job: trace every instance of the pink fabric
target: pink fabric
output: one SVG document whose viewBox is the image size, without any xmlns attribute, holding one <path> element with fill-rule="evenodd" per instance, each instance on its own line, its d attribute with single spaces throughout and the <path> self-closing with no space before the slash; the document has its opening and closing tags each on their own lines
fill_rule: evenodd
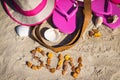
<svg viewBox="0 0 120 80">
<path fill-rule="evenodd" d="M 21 22 L 16 19 L 14 18 L 16 17 L 13 17 L 8 8 L 6 2 L 6 0 L 4 0 L 4 2 L 3 3 L 5 8 L 7 12 L 10 17 L 11 18 L 16 22 L 19 24 L 27 26 L 33 26 L 41 24 L 41 23 L 49 18 L 52 14 L 55 8 L 56 3 L 54 4 L 54 8 L 48 16 L 48 18 L 47 16 L 44 20 L 36 22 L 37 23 L 31 24 L 25 24 Z"/>
<path fill-rule="evenodd" d="M 22 14 L 26 16 L 33 16 L 37 14 L 45 7 L 47 0 L 42 0 L 42 1 L 35 9 L 27 11 L 22 10 L 19 6 L 19 5 L 14 2 L 14 0 L 12 0 L 13 2 L 13 4 L 17 10 L 18 11 Z"/>
<path fill-rule="evenodd" d="M 58 0 L 57 4 L 56 5 L 58 6 L 57 9 L 54 10 L 52 19 L 54 24 L 56 27 L 57 28 L 62 32 L 66 34 L 70 34 L 74 32 L 76 28 L 76 13 L 78 9 L 78 5 L 75 9 L 75 6 L 73 10 L 74 3 L 70 0 Z"/>
</svg>

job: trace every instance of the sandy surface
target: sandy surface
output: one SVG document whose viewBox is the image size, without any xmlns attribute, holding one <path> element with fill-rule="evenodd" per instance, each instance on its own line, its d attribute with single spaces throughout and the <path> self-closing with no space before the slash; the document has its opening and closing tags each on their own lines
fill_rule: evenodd
<svg viewBox="0 0 120 80">
<path fill-rule="evenodd" d="M 15 31 L 15 26 L 19 25 L 18 24 L 12 21 L 6 14 L 1 6 L 0 4 L 0 80 L 74 80 L 73 78 L 70 74 L 70 70 L 68 70 L 68 74 L 62 77 L 61 70 L 57 71 L 53 74 L 49 72 L 46 68 L 41 68 L 43 69 L 39 70 L 36 71 L 29 68 L 25 65 L 26 61 L 35 61 L 32 59 L 32 55 L 30 53 L 31 50 L 38 46 L 40 46 L 37 42 L 33 41 L 30 37 L 22 38 L 17 35 Z M 75 64 L 77 65 L 77 58 L 80 56 L 82 56 L 83 62 L 82 61 L 83 65 L 81 72 L 79 76 L 76 80 L 120 80 L 120 29 L 112 30 L 103 25 L 100 28 L 101 34 L 102 32 L 102 37 L 98 38 L 91 38 L 85 37 L 85 39 L 81 39 L 81 41 L 77 42 L 79 43 L 70 49 L 62 52 L 59 52 L 63 54 L 63 55 L 67 54 L 71 55 L 74 59 Z M 57 63 L 57 55 L 59 54 L 55 53 L 52 62 L 52 67 L 55 67 Z M 46 52 L 51 51 L 47 49 L 41 46 Z M 46 60 L 46 57 L 43 57 L 41 56 L 44 61 Z M 89 26 L 93 26 L 92 22 Z"/>
</svg>

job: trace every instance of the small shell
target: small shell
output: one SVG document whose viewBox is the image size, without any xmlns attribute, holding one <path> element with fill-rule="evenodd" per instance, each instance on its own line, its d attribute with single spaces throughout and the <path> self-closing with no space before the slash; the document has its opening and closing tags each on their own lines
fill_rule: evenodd
<svg viewBox="0 0 120 80">
<path fill-rule="evenodd" d="M 62 54 L 59 54 L 58 57 L 59 60 L 62 60 L 63 58 Z"/>
<path fill-rule="evenodd" d="M 56 70 L 60 70 L 61 68 L 61 66 L 59 65 L 57 65 Z"/>
<path fill-rule="evenodd" d="M 37 69 L 41 69 L 41 66 L 37 66 Z"/>
<path fill-rule="evenodd" d="M 97 33 L 96 34 L 95 32 L 94 37 L 101 37 L 101 33 L 99 32 Z"/>
<path fill-rule="evenodd" d="M 65 60 L 63 64 L 63 69 L 65 72 L 68 68 L 68 60 Z"/>
<path fill-rule="evenodd" d="M 51 59 L 49 58 L 47 58 L 47 65 L 50 65 L 51 61 Z"/>
<path fill-rule="evenodd" d="M 63 65 L 63 70 L 67 71 L 66 70 L 68 69 L 68 65 Z"/>
<path fill-rule="evenodd" d="M 44 65 L 42 61 L 40 65 L 42 67 L 44 67 Z"/>
<path fill-rule="evenodd" d="M 63 64 L 63 60 L 59 60 L 57 65 L 61 65 L 60 66 Z"/>
<path fill-rule="evenodd" d="M 82 58 L 80 56 L 78 59 L 78 63 L 81 63 L 82 62 Z"/>
<path fill-rule="evenodd" d="M 47 56 L 49 56 L 47 57 L 51 59 L 53 57 L 53 53 L 49 52 Z"/>
<path fill-rule="evenodd" d="M 37 46 L 36 51 L 41 52 L 42 50 L 42 49 L 38 47 Z"/>
<path fill-rule="evenodd" d="M 32 67 L 33 64 L 31 62 L 27 61 L 26 63 L 28 67 Z"/>
<path fill-rule="evenodd" d="M 116 21 L 119 19 L 118 15 L 114 15 L 113 18 L 113 22 L 112 23 L 118 22 Z"/>
<path fill-rule="evenodd" d="M 64 70 L 63 70 L 62 73 L 62 75 L 64 75 L 68 72 Z"/>
<path fill-rule="evenodd" d="M 95 26 L 97 27 L 101 26 L 103 22 L 103 18 L 102 17 L 98 17 L 95 22 Z"/>
<path fill-rule="evenodd" d="M 52 73 L 53 73 L 57 70 L 54 68 L 52 68 L 48 70 Z"/>
<path fill-rule="evenodd" d="M 16 33 L 21 37 L 25 37 L 29 36 L 30 32 L 30 26 L 28 26 L 20 25 L 16 27 Z"/>
<path fill-rule="evenodd" d="M 77 78 L 78 77 L 78 73 L 74 72 L 72 76 L 74 77 L 72 78 Z"/>
<path fill-rule="evenodd" d="M 38 70 L 38 67 L 34 65 L 31 67 L 31 69 L 36 70 Z"/>
<path fill-rule="evenodd" d="M 44 57 L 46 53 L 43 51 L 40 52 Z"/>
<path fill-rule="evenodd" d="M 107 18 L 107 22 L 110 23 L 114 23 L 120 18 L 116 15 L 112 16 L 110 16 Z"/>
<path fill-rule="evenodd" d="M 71 70 L 74 72 L 75 70 L 75 66 L 72 66 Z"/>
<path fill-rule="evenodd" d="M 50 28 L 49 29 L 45 31 L 44 36 L 48 41 L 55 42 L 59 40 L 61 36 L 61 34 L 58 29 Z"/>
<path fill-rule="evenodd" d="M 68 60 L 65 60 L 63 64 L 64 65 L 68 65 Z"/>
<path fill-rule="evenodd" d="M 89 31 L 89 33 L 88 33 L 91 38 L 94 34 L 94 32 L 93 31 Z"/>
<path fill-rule="evenodd" d="M 70 56 L 69 55 L 65 55 L 65 60 L 69 60 L 70 58 Z"/>
<path fill-rule="evenodd" d="M 79 74 L 81 69 L 78 67 L 76 67 L 75 70 L 75 72 Z"/>
<path fill-rule="evenodd" d="M 39 61 L 41 59 L 39 57 L 35 56 L 32 58 Z"/>
<path fill-rule="evenodd" d="M 31 53 L 31 54 L 35 55 L 36 54 L 36 50 L 32 50 Z"/>
<path fill-rule="evenodd" d="M 94 33 L 98 33 L 100 31 L 98 29 L 94 28 L 92 30 Z"/>
<path fill-rule="evenodd" d="M 46 68 L 49 69 L 50 69 L 51 66 L 47 64 L 46 63 Z"/>
<path fill-rule="evenodd" d="M 71 61 L 69 63 L 71 67 L 74 66 L 73 60 L 72 56 L 69 60 Z"/>
<path fill-rule="evenodd" d="M 73 58 L 71 57 L 69 58 L 70 62 L 73 62 Z"/>
<path fill-rule="evenodd" d="M 75 65 L 74 64 L 73 62 L 69 62 L 71 67 Z"/>
<path fill-rule="evenodd" d="M 79 63 L 78 66 L 79 68 L 83 66 L 82 63 Z"/>
</svg>

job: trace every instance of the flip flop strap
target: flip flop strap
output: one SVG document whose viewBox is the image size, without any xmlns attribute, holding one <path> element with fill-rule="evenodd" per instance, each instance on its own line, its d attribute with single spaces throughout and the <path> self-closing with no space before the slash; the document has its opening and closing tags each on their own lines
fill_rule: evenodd
<svg viewBox="0 0 120 80">
<path fill-rule="evenodd" d="M 75 14 L 76 14 L 76 13 L 78 9 L 78 7 L 76 3 L 76 7 L 69 15 L 66 11 L 65 13 L 65 10 L 64 10 L 60 7 L 57 5 L 56 6 L 56 10 L 60 12 L 64 17 L 65 15 L 65 19 L 68 21 L 69 21 L 71 17 Z M 74 4 L 74 3 L 73 2 L 73 4 Z"/>
<path fill-rule="evenodd" d="M 108 9 L 110 9 L 109 12 L 102 12 L 99 14 L 110 15 L 112 12 L 112 4 L 109 0 L 105 0 L 108 1 L 108 4 L 110 8 Z"/>
<path fill-rule="evenodd" d="M 110 0 L 105 0 L 106 2 L 105 3 L 106 5 L 108 1 L 109 8 L 110 10 L 106 12 L 105 11 L 103 12 L 98 12 L 98 14 L 107 15 L 111 15 L 113 7 L 112 9 L 112 2 L 111 4 Z"/>
</svg>

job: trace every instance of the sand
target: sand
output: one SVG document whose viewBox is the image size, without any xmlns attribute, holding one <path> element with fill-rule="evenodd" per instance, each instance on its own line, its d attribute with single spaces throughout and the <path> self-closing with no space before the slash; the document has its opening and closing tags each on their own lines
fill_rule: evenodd
<svg viewBox="0 0 120 80">
<path fill-rule="evenodd" d="M 74 79 L 70 74 L 70 69 L 69 67 L 68 72 L 64 77 L 61 73 L 61 70 L 59 70 L 54 73 L 53 74 L 48 71 L 45 67 L 41 69 L 36 71 L 31 69 L 26 66 L 26 61 L 30 61 L 37 62 L 32 59 L 32 55 L 30 53 L 31 50 L 34 49 L 39 46 L 44 50 L 47 52 L 51 51 L 40 45 L 29 37 L 25 37 L 23 38 L 18 36 L 15 31 L 15 28 L 18 24 L 11 20 L 4 11 L 1 5 L 0 6 L 0 80 L 74 80 Z M 76 66 L 77 64 L 77 59 L 80 55 L 82 57 L 83 61 L 82 60 L 83 66 L 81 69 L 81 71 L 77 79 L 75 80 L 120 80 L 120 28 L 113 30 L 110 29 L 103 25 L 99 28 L 102 35 L 102 36 L 98 38 L 89 38 L 85 34 L 85 38 L 80 40 L 75 46 L 68 50 L 62 51 L 64 52 L 54 53 L 53 51 L 54 55 L 54 56 L 52 60 L 52 67 L 55 67 L 57 63 L 57 57 L 60 53 L 64 55 L 67 54 L 71 55 L 73 58 Z M 40 55 L 44 63 L 47 57 L 43 57 Z M 88 30 L 94 26 L 92 22 L 91 22 L 89 26 L 90 27 Z M 86 31 L 86 34 L 87 34 L 88 31 Z"/>
</svg>

